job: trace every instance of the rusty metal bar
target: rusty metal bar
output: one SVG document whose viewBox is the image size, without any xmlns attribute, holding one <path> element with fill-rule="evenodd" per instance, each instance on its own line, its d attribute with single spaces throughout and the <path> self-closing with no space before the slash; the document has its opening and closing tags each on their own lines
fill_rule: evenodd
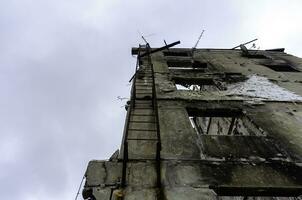
<svg viewBox="0 0 302 200">
<path fill-rule="evenodd" d="M 161 147 L 160 130 L 159 121 L 158 109 L 156 92 L 155 81 L 154 71 L 154 67 L 152 63 L 151 56 L 152 53 L 165 49 L 180 43 L 179 41 L 174 43 L 173 43 L 164 47 L 157 49 L 154 51 L 150 51 L 150 46 L 147 42 L 146 49 L 147 50 L 145 54 L 148 55 L 148 64 L 149 64 L 151 68 L 152 78 L 152 105 L 154 109 L 155 113 L 156 128 L 157 140 L 158 140 L 156 148 L 156 162 L 157 182 L 157 186 L 160 190 L 161 186 L 161 159 L 160 155 Z"/>
<path fill-rule="evenodd" d="M 149 43 L 146 44 L 146 46 L 147 52 L 144 53 L 140 55 L 140 57 L 144 57 L 144 56 L 152 54 L 156 52 L 164 50 L 174 46 L 180 44 L 180 41 L 179 41 L 172 43 L 156 49 L 152 50 L 149 45 Z"/>
<path fill-rule="evenodd" d="M 230 49 L 235 49 L 241 46 L 241 45 L 245 45 L 258 40 L 259 39 L 254 39 L 252 40 L 247 42 L 236 46 Z"/>
<path fill-rule="evenodd" d="M 128 159 L 128 144 L 127 142 L 129 125 L 132 111 L 133 107 L 133 102 L 131 99 L 130 104 L 130 106 L 128 110 L 126 126 L 125 127 L 125 135 L 123 139 L 123 151 L 122 168 L 122 175 L 121 186 L 123 189 L 126 185 L 126 171 Z M 132 88 L 133 90 L 133 85 Z"/>
<path fill-rule="evenodd" d="M 210 117 L 209 120 L 207 128 L 207 131 L 206 133 L 208 136 L 210 128 L 212 119 L 212 117 Z"/>
<path fill-rule="evenodd" d="M 234 125 L 236 119 L 237 118 L 233 117 L 231 123 L 227 134 L 230 135 L 231 135 Z"/>
<path fill-rule="evenodd" d="M 126 171 L 127 167 L 128 155 L 128 144 L 127 139 L 125 139 L 124 146 L 123 158 L 122 173 L 121 187 L 124 188 L 126 185 Z"/>
</svg>

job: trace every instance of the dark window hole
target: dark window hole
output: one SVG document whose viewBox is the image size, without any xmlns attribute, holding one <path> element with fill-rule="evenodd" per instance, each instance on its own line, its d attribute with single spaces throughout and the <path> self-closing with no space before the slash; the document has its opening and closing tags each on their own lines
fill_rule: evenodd
<svg viewBox="0 0 302 200">
<path fill-rule="evenodd" d="M 242 136 L 264 136 L 266 135 L 263 130 L 257 127 L 252 123 L 250 119 L 243 114 L 241 110 L 237 109 L 220 108 L 218 109 L 197 109 L 187 108 L 188 113 L 190 122 L 193 128 L 197 134 L 202 135 L 224 135 L 237 136 L 235 135 Z"/>
<path fill-rule="evenodd" d="M 298 72 L 300 71 L 296 69 L 291 66 L 292 65 L 286 64 L 266 64 L 265 66 L 275 71 L 282 72 Z"/>
<path fill-rule="evenodd" d="M 166 51 L 162 53 L 164 53 L 164 56 L 174 56 L 185 57 L 189 56 L 189 53 L 187 52 L 182 52 L 170 51 Z"/>
</svg>

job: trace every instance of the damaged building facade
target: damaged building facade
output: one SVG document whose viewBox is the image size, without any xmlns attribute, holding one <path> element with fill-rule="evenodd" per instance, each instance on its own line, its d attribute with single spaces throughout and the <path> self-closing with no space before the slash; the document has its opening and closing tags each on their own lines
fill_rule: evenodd
<svg viewBox="0 0 302 200">
<path fill-rule="evenodd" d="M 160 199 L 167 200 L 178 200 L 255 199 L 302 199 L 302 59 L 285 53 L 283 49 L 259 50 L 247 50 L 243 44 L 239 49 L 209 49 L 169 48 L 169 45 L 161 48 L 151 48 L 148 44 L 132 49 L 132 54 L 137 56 L 136 72 L 132 80 L 131 98 L 126 107 L 127 114 L 121 147 L 109 160 L 93 160 L 89 162 L 85 176 L 86 180 L 83 192 L 84 199 L 108 200 L 122 199 L 129 200 L 139 199 L 150 200 Z"/>
</svg>

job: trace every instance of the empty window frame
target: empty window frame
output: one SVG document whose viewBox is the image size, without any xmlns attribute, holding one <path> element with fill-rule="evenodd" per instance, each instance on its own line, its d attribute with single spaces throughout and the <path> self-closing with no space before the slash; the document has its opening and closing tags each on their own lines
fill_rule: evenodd
<svg viewBox="0 0 302 200">
<path fill-rule="evenodd" d="M 186 85 L 180 84 L 175 84 L 175 85 L 177 89 L 178 90 L 182 90 L 199 91 L 217 91 L 219 90 L 216 85 L 205 85 L 189 84 L 184 84 Z"/>
<path fill-rule="evenodd" d="M 258 59 L 268 59 L 268 57 L 262 54 L 260 54 L 256 52 L 257 53 L 251 53 L 244 55 L 244 57 Z"/>
<path fill-rule="evenodd" d="M 187 108 L 188 113 L 190 122 L 193 128 L 197 134 L 202 135 L 224 135 L 237 136 L 235 135 L 242 136 L 264 136 L 266 135 L 262 129 L 258 127 L 256 127 L 252 121 L 239 110 L 231 109 L 204 109 L 202 110 Z"/>
<path fill-rule="evenodd" d="M 183 90 L 200 91 L 218 91 L 219 89 L 219 87 L 217 87 L 213 79 L 211 78 L 189 78 L 191 79 L 177 77 L 173 78 L 174 81 L 177 89 L 179 90 Z"/>
<path fill-rule="evenodd" d="M 192 62 L 189 60 L 170 60 L 166 62 L 168 63 L 167 64 L 169 68 L 182 68 L 180 69 L 192 68 Z"/>
<path fill-rule="evenodd" d="M 274 63 L 270 64 L 265 64 L 263 65 L 275 71 L 280 72 L 301 72 L 290 65 L 291 64 L 284 63 L 276 64 L 278 63 Z"/>
<path fill-rule="evenodd" d="M 272 70 L 279 72 L 299 72 L 301 71 L 294 66 L 288 61 L 284 59 L 280 59 L 278 58 L 276 59 L 268 59 L 260 61 L 256 64 L 260 64 L 266 67 L 271 69 Z"/>
<path fill-rule="evenodd" d="M 164 56 L 174 56 L 177 57 L 175 56 L 180 57 L 188 57 L 189 55 L 189 53 L 188 52 L 180 51 L 167 51 L 163 52 L 164 54 Z"/>
<path fill-rule="evenodd" d="M 167 64 L 170 70 L 171 69 L 175 69 L 192 70 L 197 70 L 201 69 L 203 70 L 208 67 L 206 62 L 194 61 L 193 62 L 190 60 L 169 60 L 168 59 Z"/>
</svg>

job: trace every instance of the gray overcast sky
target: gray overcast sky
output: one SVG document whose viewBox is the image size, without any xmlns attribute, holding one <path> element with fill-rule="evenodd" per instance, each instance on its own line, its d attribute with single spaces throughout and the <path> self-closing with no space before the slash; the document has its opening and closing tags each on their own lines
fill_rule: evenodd
<svg viewBox="0 0 302 200">
<path fill-rule="evenodd" d="M 147 38 L 152 46 L 163 46 L 163 39 L 170 43 L 179 40 L 183 43 L 178 47 L 193 47 L 202 29 L 206 30 L 200 42 L 199 47 L 229 48 L 258 37 L 257 45 L 262 49 L 269 48 L 285 47 L 287 52 L 302 57 L 301 39 L 302 1 L 286 0 L 282 1 L 246 0 L 229 1 L 223 0 L 194 1 L 156 0 L 150 1 L 98 0 L 2 0 L 0 3 L 0 166 L 0 199 L 21 200 L 34 200 L 73 199 L 89 160 L 94 159 L 107 159 L 120 145 L 125 115 L 124 102 L 117 100 L 117 96 L 128 97 L 130 88 L 128 82 L 134 70 L 135 59 L 130 54 L 131 47 L 143 43 L 138 32 L 145 34 L 156 34 Z"/>
</svg>

